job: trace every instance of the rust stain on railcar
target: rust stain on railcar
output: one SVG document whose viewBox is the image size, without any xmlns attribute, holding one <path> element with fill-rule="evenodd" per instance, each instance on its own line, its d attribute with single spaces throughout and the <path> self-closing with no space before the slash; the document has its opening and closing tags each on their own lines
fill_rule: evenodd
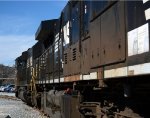
<svg viewBox="0 0 150 118">
<path fill-rule="evenodd" d="M 64 82 L 69 82 L 76 81 L 80 80 L 80 75 L 75 75 L 73 76 L 69 76 L 64 78 Z"/>
</svg>

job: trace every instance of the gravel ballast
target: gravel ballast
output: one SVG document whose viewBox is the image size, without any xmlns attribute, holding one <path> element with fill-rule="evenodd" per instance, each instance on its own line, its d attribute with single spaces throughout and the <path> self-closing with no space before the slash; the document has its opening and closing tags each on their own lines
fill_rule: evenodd
<svg viewBox="0 0 150 118">
<path fill-rule="evenodd" d="M 14 97 L 14 96 L 4 95 L 0 94 L 0 118 L 7 118 L 5 117 L 10 118 L 47 118 L 47 117 L 43 115 L 40 111 L 27 105 L 22 101 L 21 100 Z"/>
</svg>

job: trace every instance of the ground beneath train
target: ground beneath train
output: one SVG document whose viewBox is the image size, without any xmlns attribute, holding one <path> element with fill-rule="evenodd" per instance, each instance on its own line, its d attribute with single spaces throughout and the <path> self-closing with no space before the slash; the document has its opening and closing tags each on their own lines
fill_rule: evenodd
<svg viewBox="0 0 150 118">
<path fill-rule="evenodd" d="M 14 93 L 1 93 L 0 91 L 0 118 L 48 118 L 38 110 L 29 106 L 27 106 L 24 102 L 23 103 L 20 99 L 16 98 Z"/>
</svg>

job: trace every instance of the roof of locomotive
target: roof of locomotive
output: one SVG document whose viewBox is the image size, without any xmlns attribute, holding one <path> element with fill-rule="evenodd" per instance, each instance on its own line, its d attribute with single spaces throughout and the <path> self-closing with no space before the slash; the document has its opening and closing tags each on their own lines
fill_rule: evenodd
<svg viewBox="0 0 150 118">
<path fill-rule="evenodd" d="M 35 34 L 35 40 L 44 40 L 48 38 L 49 34 L 53 34 L 54 32 L 54 26 L 57 20 L 58 19 L 51 19 L 53 20 L 49 20 L 41 21 L 41 23 L 37 30 L 37 32 Z"/>
</svg>

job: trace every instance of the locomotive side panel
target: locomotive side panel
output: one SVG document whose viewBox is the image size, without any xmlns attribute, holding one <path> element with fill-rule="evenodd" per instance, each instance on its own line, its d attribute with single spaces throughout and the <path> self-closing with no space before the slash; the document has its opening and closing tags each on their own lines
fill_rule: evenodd
<svg viewBox="0 0 150 118">
<path fill-rule="evenodd" d="M 128 41 L 127 39 L 128 45 L 128 53 L 127 51 L 128 59 L 128 65 L 136 65 L 142 63 L 148 63 L 150 60 L 149 61 L 150 56 L 149 54 L 149 50 L 150 40 L 149 42 L 150 36 L 150 21 L 148 18 L 147 20 L 148 14 L 146 14 L 146 12 L 149 8 L 150 10 L 149 4 L 150 6 L 150 1 L 144 3 L 141 1 L 137 2 L 127 2 L 127 13 L 128 23 L 127 28 L 128 34 L 127 32 L 128 37 Z M 137 61 L 134 61 L 135 60 Z"/>
<path fill-rule="evenodd" d="M 63 70 L 64 76 L 70 75 L 70 73 L 71 69 L 69 68 L 71 68 L 70 65 L 70 60 L 71 62 L 70 57 L 70 48 L 66 49 L 64 51 L 64 65 Z"/>
<path fill-rule="evenodd" d="M 81 40 L 81 74 L 89 74 L 90 70 L 90 62 L 91 64 L 90 57 L 90 53 L 91 55 L 90 50 L 91 50 L 90 45 L 90 38 L 89 31 L 90 27 L 89 29 L 90 15 L 90 2 L 88 1 L 82 1 L 81 4 L 81 18 L 80 16 L 81 20 L 80 18 L 81 24 L 80 22 L 81 26 L 80 24 L 81 30 L 80 28 Z"/>
<path fill-rule="evenodd" d="M 70 74 L 72 75 L 79 74 L 81 70 L 80 65 L 80 60 L 81 62 L 80 55 L 79 42 L 75 43 L 77 44 L 71 45 L 70 54 L 70 60 L 71 60 L 70 65 L 71 69 L 70 67 Z"/>
<path fill-rule="evenodd" d="M 113 63 L 117 63 L 125 60 L 125 11 L 124 2 L 117 2 L 103 14 L 102 13 L 101 20 L 101 39 L 100 43 L 101 47 L 100 51 L 101 49 L 100 55 L 101 53 L 101 65 L 104 65 Z"/>
<path fill-rule="evenodd" d="M 32 49 L 33 48 L 29 48 L 28 50 L 28 54 L 27 65 L 26 76 L 27 74 L 27 84 L 29 85 L 32 77 L 33 71 L 32 73 L 33 62 Z"/>
<path fill-rule="evenodd" d="M 63 42 L 62 41 L 63 45 L 62 53 L 63 59 L 62 57 L 63 65 L 63 75 L 66 76 L 70 74 L 69 72 L 70 68 L 70 49 L 69 45 L 70 47 L 70 43 L 71 37 L 70 39 L 71 35 L 70 37 L 71 31 L 71 22 L 70 24 L 71 16 L 70 18 L 71 14 L 71 10 L 70 3 L 68 2 L 64 9 L 63 9 L 61 17 L 62 21 L 61 25 L 62 35 L 61 37 Z"/>
<path fill-rule="evenodd" d="M 71 7 L 71 39 L 70 52 L 69 50 L 70 54 L 70 68 L 69 75 L 74 75 L 80 73 L 80 69 L 81 71 L 80 66 L 80 41 L 79 43 L 80 37 L 80 4 L 81 6 L 80 2 L 73 1 L 71 5 L 72 9 Z"/>
<path fill-rule="evenodd" d="M 26 70 L 27 68 L 27 67 L 26 63 L 27 65 L 28 52 L 26 51 L 24 52 L 23 52 L 21 56 L 16 59 L 17 74 L 17 86 L 26 86 L 27 84 L 27 78 L 28 80 Z"/>
<path fill-rule="evenodd" d="M 91 43 L 90 47 L 91 47 L 90 53 L 91 51 L 90 56 L 91 68 L 98 67 L 100 64 L 100 17 L 94 20 L 94 21 L 90 23 L 90 34 L 91 38 L 90 39 L 90 45 Z"/>
<path fill-rule="evenodd" d="M 90 46 L 90 38 L 87 39 L 83 41 L 82 42 L 82 50 L 81 63 L 81 70 L 82 74 L 88 74 L 90 71 L 90 62 L 91 64 L 90 57 L 90 49 L 91 51 Z"/>
<path fill-rule="evenodd" d="M 126 48 L 126 58 L 125 62 L 118 64 L 112 65 L 114 64 L 108 65 L 110 66 L 105 66 L 104 77 L 105 78 L 125 77 L 139 75 L 143 75 L 150 74 L 150 71 L 148 67 L 149 65 L 150 60 L 149 47 L 150 43 L 149 41 L 150 37 L 149 33 L 150 34 L 149 28 L 150 26 L 150 22 L 148 18 L 149 15 L 145 13 L 148 9 L 149 11 L 150 2 L 148 1 L 144 3 L 143 1 L 137 1 L 131 2 L 133 1 L 128 1 L 124 3 L 125 5 L 125 29 L 125 40 L 126 38 L 124 45 Z"/>
</svg>

